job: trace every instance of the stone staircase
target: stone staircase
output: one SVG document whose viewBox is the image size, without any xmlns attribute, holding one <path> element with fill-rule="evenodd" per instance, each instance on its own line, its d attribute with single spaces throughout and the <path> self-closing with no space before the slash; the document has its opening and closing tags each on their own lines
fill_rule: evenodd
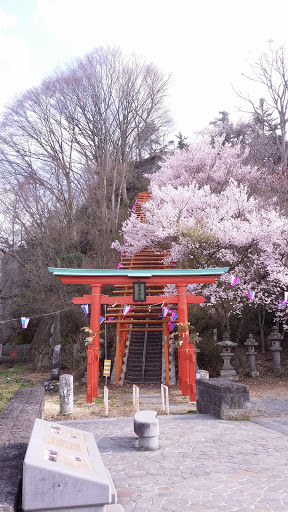
<svg viewBox="0 0 288 512">
<path fill-rule="evenodd" d="M 126 381 L 131 384 L 150 383 L 161 383 L 162 369 L 162 331 L 152 331 L 134 332 L 132 331 L 131 336 L 128 361 L 127 364 L 126 377 Z"/>
<path fill-rule="evenodd" d="M 161 383 L 162 371 L 162 332 L 156 331 L 149 331 L 147 334 L 147 345 L 145 362 L 144 375 L 144 383 Z"/>
</svg>

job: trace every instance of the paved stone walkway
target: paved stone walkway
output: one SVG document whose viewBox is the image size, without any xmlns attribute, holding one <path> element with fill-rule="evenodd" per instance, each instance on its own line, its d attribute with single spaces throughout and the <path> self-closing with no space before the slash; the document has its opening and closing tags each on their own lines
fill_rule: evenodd
<svg viewBox="0 0 288 512">
<path fill-rule="evenodd" d="M 247 422 L 222 421 L 206 415 L 187 414 L 183 415 L 159 416 L 160 429 L 159 450 L 155 452 L 138 452 L 135 448 L 135 435 L 133 429 L 133 418 L 117 418 L 64 422 L 74 427 L 93 432 L 106 466 L 110 472 L 118 493 L 118 499 L 126 512 L 191 511 L 220 512 L 243 512 L 249 510 L 268 512 L 288 512 L 288 417 L 268 418 L 257 416 L 253 421 Z"/>
</svg>

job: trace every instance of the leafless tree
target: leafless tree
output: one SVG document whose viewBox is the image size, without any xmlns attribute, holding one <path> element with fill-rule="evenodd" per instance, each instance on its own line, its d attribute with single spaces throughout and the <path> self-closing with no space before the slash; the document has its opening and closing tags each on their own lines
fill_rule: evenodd
<svg viewBox="0 0 288 512">
<path fill-rule="evenodd" d="M 29 90 L 7 107 L 0 121 L 0 189 L 3 199 L 0 203 L 1 232 L 0 237 L 0 252 L 14 261 L 22 271 L 24 285 L 18 299 L 33 309 L 36 297 L 41 297 L 41 308 L 46 308 L 57 295 L 59 305 L 63 297 L 57 282 L 53 284 L 46 266 L 91 266 L 108 267 L 116 263 L 110 249 L 111 240 L 115 238 L 124 203 L 127 213 L 127 182 L 135 161 L 148 155 L 151 147 L 172 124 L 166 103 L 170 78 L 158 70 L 154 65 L 134 56 L 127 56 L 118 48 L 97 48 L 91 53 L 45 79 L 39 86 Z"/>
<path fill-rule="evenodd" d="M 45 203 L 48 210 L 56 209 L 66 226 L 71 242 L 76 241 L 75 213 L 90 195 L 98 204 L 98 210 L 102 212 L 102 222 L 115 229 L 118 223 L 121 200 L 127 203 L 126 181 L 134 159 L 142 156 L 149 149 L 151 139 L 172 124 L 165 102 L 170 78 L 163 74 L 152 64 L 138 60 L 135 56 L 125 57 L 119 48 L 98 48 L 72 66 L 43 81 L 40 86 L 28 91 L 7 109 L 1 124 L 0 147 L 1 179 L 12 195 L 16 195 L 23 211 L 23 222 L 27 228 L 30 219 L 36 228 L 35 216 Z M 24 200 L 23 189 L 30 190 L 30 203 Z M 43 210 L 39 222 L 43 224 Z"/>
<path fill-rule="evenodd" d="M 101 206 L 104 219 L 107 223 L 109 216 L 115 228 L 118 224 L 120 203 L 122 199 L 127 204 L 126 182 L 132 162 L 146 155 L 151 145 L 151 139 L 157 137 L 162 131 L 171 127 L 171 119 L 166 104 L 169 82 L 169 77 L 160 72 L 153 64 L 141 61 L 134 56 L 127 58 L 119 48 L 97 48 L 62 75 L 63 96 L 67 102 L 76 97 L 76 111 L 65 107 L 66 112 L 69 112 L 69 122 L 75 122 L 77 143 L 85 164 L 85 170 L 90 176 L 91 181 L 96 181 L 97 187 L 101 194 Z"/>
<path fill-rule="evenodd" d="M 287 58 L 285 50 L 283 46 L 276 46 L 270 41 L 268 50 L 262 53 L 251 65 L 251 74 L 242 74 L 251 82 L 263 87 L 265 99 L 255 101 L 250 93 L 247 95 L 237 92 L 240 97 L 250 104 L 251 111 L 258 119 L 262 118 L 263 124 L 263 135 L 265 131 L 273 134 L 275 142 L 278 148 L 280 156 L 280 162 L 282 169 L 287 169 L 288 149 L 286 141 L 288 117 L 288 73 Z M 266 115 L 263 115 L 263 110 L 266 104 Z"/>
</svg>

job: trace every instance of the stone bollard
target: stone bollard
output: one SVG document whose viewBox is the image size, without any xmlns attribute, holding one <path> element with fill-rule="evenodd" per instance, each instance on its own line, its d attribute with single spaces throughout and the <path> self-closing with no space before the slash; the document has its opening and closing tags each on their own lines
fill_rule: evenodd
<svg viewBox="0 0 288 512">
<path fill-rule="evenodd" d="M 134 416 L 134 431 L 138 438 L 138 450 L 146 450 L 153 451 L 158 449 L 159 423 L 157 416 L 157 412 L 152 410 L 150 410 L 137 412 Z"/>
<path fill-rule="evenodd" d="M 60 404 L 60 414 L 66 415 L 67 414 L 72 414 L 73 412 L 73 376 L 68 374 L 64 374 L 60 376 L 59 382 Z"/>
<path fill-rule="evenodd" d="M 259 344 L 254 339 L 252 334 L 249 334 L 249 338 L 244 343 L 244 345 L 248 347 L 248 351 L 247 354 L 249 359 L 250 371 L 250 375 L 252 378 L 259 377 L 259 373 L 256 369 L 256 365 L 255 358 L 256 358 L 255 347 Z"/>
<path fill-rule="evenodd" d="M 276 324 L 274 327 L 273 325 L 272 331 L 268 338 L 271 343 L 270 349 L 269 350 L 273 352 L 274 369 L 276 372 L 280 370 L 281 370 L 281 353 L 282 349 L 281 345 L 283 338 L 283 337 L 278 330 L 278 328 Z"/>
</svg>

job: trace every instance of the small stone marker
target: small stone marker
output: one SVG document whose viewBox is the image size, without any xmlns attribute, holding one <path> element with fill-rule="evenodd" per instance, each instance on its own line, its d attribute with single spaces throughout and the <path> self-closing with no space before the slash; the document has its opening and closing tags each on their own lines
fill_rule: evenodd
<svg viewBox="0 0 288 512">
<path fill-rule="evenodd" d="M 105 505 L 117 503 L 116 491 L 109 473 L 104 465 L 93 435 L 90 433 L 42 420 L 36 419 L 27 450 L 23 467 L 23 482 L 22 505 L 24 511 L 52 511 L 53 509 L 78 512 L 90 511 L 105 512 Z"/>
<path fill-rule="evenodd" d="M 59 381 L 60 408 L 60 414 L 72 414 L 73 412 L 73 376 L 68 374 L 64 374 L 60 376 Z"/>
</svg>

